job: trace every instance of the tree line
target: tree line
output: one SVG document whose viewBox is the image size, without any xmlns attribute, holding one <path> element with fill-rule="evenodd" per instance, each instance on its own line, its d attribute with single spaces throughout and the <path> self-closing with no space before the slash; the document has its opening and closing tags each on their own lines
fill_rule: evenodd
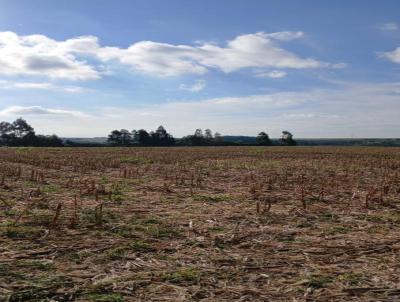
<svg viewBox="0 0 400 302">
<path fill-rule="evenodd" d="M 133 145 L 142 146 L 170 146 L 175 145 L 176 141 L 174 137 L 166 131 L 163 126 L 159 126 L 156 130 L 149 133 L 144 129 L 129 131 L 125 129 L 117 130 L 113 130 L 108 136 L 107 141 L 110 145 L 117 146 L 135 146 Z"/>
<path fill-rule="evenodd" d="M 0 122 L 0 145 L 11 146 L 32 146 L 55 147 L 60 147 L 64 145 L 62 140 L 56 135 L 37 135 L 34 130 L 32 126 L 27 123 L 27 121 L 21 118 L 17 118 L 13 123 L 5 122 Z"/>
<path fill-rule="evenodd" d="M 217 132 L 214 133 L 209 129 L 204 130 L 200 129 L 196 129 L 193 135 L 188 135 L 176 140 L 163 126 L 159 126 L 155 131 L 151 131 L 150 133 L 143 129 L 129 131 L 125 129 L 117 130 L 113 130 L 108 136 L 107 141 L 110 145 L 117 146 L 172 146 L 176 145 L 181 146 L 209 146 L 230 145 L 234 144 L 226 142 L 221 134 Z M 281 145 L 295 145 L 297 144 L 293 137 L 292 133 L 288 131 L 283 131 L 279 143 Z M 267 146 L 271 146 L 272 142 L 268 134 L 264 132 L 260 132 L 256 138 L 257 145 Z"/>
<path fill-rule="evenodd" d="M 107 144 L 113 146 L 212 146 L 235 145 L 244 145 L 246 144 L 225 141 L 223 136 L 217 132 L 213 133 L 210 129 L 203 130 L 197 128 L 192 135 L 188 135 L 178 139 L 174 138 L 163 126 L 159 126 L 156 130 L 148 132 L 143 129 L 129 131 L 125 129 L 111 131 L 107 138 Z M 51 147 L 74 146 L 84 146 L 85 144 L 76 143 L 69 141 L 64 141 L 56 135 L 41 135 L 36 133 L 33 127 L 24 119 L 18 117 L 13 123 L 5 122 L 0 122 L 0 146 L 34 146 Z M 278 145 L 296 145 L 296 141 L 293 139 L 293 135 L 288 131 L 283 131 Z M 266 132 L 260 132 L 256 138 L 256 145 L 269 146 L 274 145 Z"/>
</svg>

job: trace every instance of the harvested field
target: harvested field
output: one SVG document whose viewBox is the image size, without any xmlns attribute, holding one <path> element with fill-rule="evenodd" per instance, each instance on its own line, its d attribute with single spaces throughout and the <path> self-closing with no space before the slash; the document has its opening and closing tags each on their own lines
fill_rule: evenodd
<svg viewBox="0 0 400 302">
<path fill-rule="evenodd" d="M 0 301 L 398 301 L 400 297 L 400 154 L 399 148 L 251 147 L 206 147 L 198 148 L 0 148 Z"/>
</svg>

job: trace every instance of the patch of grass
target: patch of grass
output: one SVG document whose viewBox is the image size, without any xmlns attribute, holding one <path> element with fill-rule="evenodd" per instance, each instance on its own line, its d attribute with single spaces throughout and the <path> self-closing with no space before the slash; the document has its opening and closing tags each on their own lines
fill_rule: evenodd
<svg viewBox="0 0 400 302">
<path fill-rule="evenodd" d="M 348 272 L 350 273 L 346 273 L 339 276 L 339 280 L 349 286 L 358 286 L 364 281 L 367 279 L 364 274 L 358 273 Z"/>
<path fill-rule="evenodd" d="M 26 268 L 35 269 L 43 271 L 49 271 L 54 269 L 54 263 L 50 261 L 40 260 L 21 260 L 17 262 L 14 265 L 20 268 Z"/>
<path fill-rule="evenodd" d="M 29 225 L 42 226 L 43 226 L 47 227 L 51 225 L 54 215 L 54 213 L 50 213 L 48 210 L 40 209 L 34 209 L 31 214 L 30 217 Z"/>
<path fill-rule="evenodd" d="M 15 149 L 15 153 L 20 154 L 26 153 L 32 150 L 32 148 L 30 147 L 16 147 Z"/>
<path fill-rule="evenodd" d="M 250 153 L 254 155 L 260 155 L 265 153 L 266 151 L 266 149 L 262 148 L 254 148 L 250 150 Z"/>
<path fill-rule="evenodd" d="M 15 282 L 18 280 L 23 280 L 27 278 L 27 274 L 22 270 L 18 270 L 18 267 L 17 267 L 12 264 L 6 263 L 8 264 L 0 264 L 0 277 L 4 278 L 2 282 Z M 0 301 L 4 301 L 2 300 L 1 299 L 1 295 L 0 297 Z"/>
<path fill-rule="evenodd" d="M 135 225 L 131 224 L 121 224 L 109 230 L 109 232 L 113 233 L 125 238 L 134 238 L 138 237 L 138 234 L 137 234 Z"/>
<path fill-rule="evenodd" d="M 119 292 L 115 291 L 115 284 L 125 281 L 129 281 L 134 288 L 139 287 L 145 288 L 150 284 L 149 280 L 153 277 L 153 273 L 142 271 L 135 274 L 135 279 L 133 280 L 122 277 L 113 277 L 90 284 L 85 287 L 80 288 L 78 291 L 79 301 L 88 301 L 111 302 L 116 302 L 125 301 L 124 292 Z M 137 299 L 130 298 L 129 301 L 137 301 Z"/>
<path fill-rule="evenodd" d="M 369 222 L 380 224 L 390 223 L 395 224 L 400 224 L 400 212 L 389 212 L 391 213 L 384 214 L 380 216 L 376 215 L 360 215 L 359 217 L 360 219 L 364 219 Z"/>
<path fill-rule="evenodd" d="M 116 202 L 122 202 L 124 199 L 124 195 L 122 191 L 118 189 L 112 192 L 111 199 Z"/>
<path fill-rule="evenodd" d="M 69 253 L 66 255 L 65 255 L 68 260 L 78 264 L 81 263 L 87 258 L 93 255 L 89 250 L 84 249 L 77 252 Z"/>
<path fill-rule="evenodd" d="M 121 163 L 138 164 L 147 164 L 152 163 L 152 160 L 147 159 L 143 157 L 138 157 L 128 156 L 126 157 L 122 157 L 120 160 Z"/>
<path fill-rule="evenodd" d="M 225 230 L 223 227 L 219 226 L 214 226 L 216 227 L 211 227 L 209 230 L 212 232 L 224 232 Z"/>
<path fill-rule="evenodd" d="M 141 252 L 143 253 L 148 252 L 152 252 L 156 249 L 147 243 L 142 241 L 134 241 L 134 242 L 130 244 L 131 249 L 136 252 Z"/>
<path fill-rule="evenodd" d="M 386 221 L 385 217 L 381 216 L 373 215 L 361 215 L 357 218 L 364 219 L 369 222 L 381 224 L 386 222 Z"/>
<path fill-rule="evenodd" d="M 181 232 L 177 229 L 171 226 L 157 226 L 159 225 L 155 226 L 147 227 L 145 231 L 146 234 L 158 239 L 175 238 L 181 238 L 182 236 Z"/>
<path fill-rule="evenodd" d="M 314 226 L 315 225 L 307 221 L 302 221 L 298 223 L 297 226 L 299 228 L 310 228 Z"/>
<path fill-rule="evenodd" d="M 218 237 L 217 236 L 214 240 L 214 246 L 219 249 L 222 250 L 224 250 L 228 248 L 227 244 L 220 238 Z"/>
<path fill-rule="evenodd" d="M 129 185 L 125 182 L 117 182 L 113 184 L 112 189 L 112 193 L 111 197 L 114 202 L 120 202 L 126 199 L 126 194 L 124 193 L 127 193 L 132 190 L 132 188 L 128 186 Z"/>
<path fill-rule="evenodd" d="M 196 283 L 200 280 L 201 274 L 198 270 L 191 268 L 187 268 L 175 272 L 167 273 L 162 276 L 162 280 L 165 282 L 176 283 Z"/>
<path fill-rule="evenodd" d="M 57 185 L 53 185 L 49 184 L 50 185 L 46 185 L 42 187 L 42 192 L 45 193 L 56 193 L 60 192 L 61 188 Z"/>
<path fill-rule="evenodd" d="M 15 291 L 9 296 L 7 301 L 49 301 L 51 297 L 51 299 L 58 301 L 56 292 L 56 289 L 71 285 L 71 280 L 61 276 L 56 276 L 54 277 L 49 277 L 41 279 L 36 279 L 30 282 L 27 286 L 20 290 Z"/>
<path fill-rule="evenodd" d="M 336 214 L 332 213 L 324 213 L 320 215 L 319 218 L 320 221 L 339 222 L 340 221 L 340 217 Z"/>
<path fill-rule="evenodd" d="M 9 224 L 7 225 L 1 225 L 0 228 L 0 234 L 5 236 L 9 238 L 21 239 L 30 238 L 35 238 L 40 236 L 42 231 L 40 228 L 30 226 L 26 226 Z"/>
<path fill-rule="evenodd" d="M 107 251 L 105 255 L 106 258 L 110 260 L 119 260 L 124 259 L 128 251 L 127 247 L 118 247 Z"/>
<path fill-rule="evenodd" d="M 30 180 L 27 180 L 26 182 L 26 186 L 30 188 L 36 187 L 38 185 L 36 183 Z"/>
<path fill-rule="evenodd" d="M 157 219 L 153 218 L 140 219 L 132 218 L 130 223 L 124 223 L 114 227 L 108 231 L 113 233 L 125 238 L 135 238 L 142 237 L 143 234 L 152 236 L 157 233 L 158 225 L 160 223 Z"/>
<path fill-rule="evenodd" d="M 90 208 L 84 208 L 79 214 L 79 221 L 84 221 L 90 223 L 96 223 L 96 212 L 94 207 Z M 103 209 L 102 222 L 106 224 L 118 220 L 119 216 L 118 214 L 108 209 L 104 209 L 104 206 Z"/>
<path fill-rule="evenodd" d="M 347 233 L 351 232 L 351 228 L 344 226 L 334 226 L 325 231 L 326 234 L 329 235 L 343 234 L 347 234 Z"/>
<path fill-rule="evenodd" d="M 388 220 L 389 222 L 395 224 L 400 224 L 400 212 L 393 212 L 389 214 Z"/>
<path fill-rule="evenodd" d="M 210 196 L 210 195 L 195 194 L 194 196 L 193 194 L 193 199 L 194 201 L 209 202 L 221 202 L 228 201 L 232 200 L 232 197 L 230 195 L 226 194 L 219 194 Z"/>
<path fill-rule="evenodd" d="M 103 175 L 103 177 L 102 175 L 99 182 L 102 184 L 106 184 L 108 182 L 108 178 L 107 177 Z"/>
<path fill-rule="evenodd" d="M 147 224 L 145 225 L 154 224 L 160 224 L 160 221 L 155 218 L 147 218 L 143 220 L 142 219 L 142 224 Z"/>
<path fill-rule="evenodd" d="M 308 287 L 315 288 L 315 289 L 327 287 L 325 286 L 333 282 L 334 280 L 335 279 L 331 276 L 327 275 L 311 275 L 305 284 Z"/>
<path fill-rule="evenodd" d="M 104 293 L 102 294 L 89 294 L 85 296 L 89 301 L 104 302 L 123 302 L 124 300 L 124 296 L 119 293 Z"/>
<path fill-rule="evenodd" d="M 299 244 L 307 244 L 309 241 L 304 238 L 300 237 L 296 237 L 292 242 L 292 243 Z"/>
</svg>

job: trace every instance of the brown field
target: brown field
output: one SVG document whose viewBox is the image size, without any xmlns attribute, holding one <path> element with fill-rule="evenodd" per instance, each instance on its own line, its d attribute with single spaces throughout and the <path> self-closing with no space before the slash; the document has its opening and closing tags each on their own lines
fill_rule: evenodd
<svg viewBox="0 0 400 302">
<path fill-rule="evenodd" d="M 0 301 L 350 301 L 400 301 L 400 152 L 399 148 L 251 147 L 205 147 L 199 148 L 79 148 L 72 149 L 16 148 L 0 148 Z"/>
</svg>

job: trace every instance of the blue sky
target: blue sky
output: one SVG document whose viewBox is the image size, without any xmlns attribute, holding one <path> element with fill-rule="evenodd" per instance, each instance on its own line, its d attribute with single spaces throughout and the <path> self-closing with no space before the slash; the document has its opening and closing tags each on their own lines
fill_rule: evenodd
<svg viewBox="0 0 400 302">
<path fill-rule="evenodd" d="M 104 136 L 112 129 L 154 129 L 161 124 L 178 137 L 192 132 L 197 128 L 210 128 L 223 134 L 252 135 L 265 131 L 276 138 L 282 130 L 290 130 L 298 137 L 399 137 L 400 122 L 400 1 L 281 1 L 241 1 L 237 0 L 215 1 L 121 1 L 90 0 L 84 1 L 44 1 L 0 0 L 0 120 L 12 120 L 22 115 L 41 133 L 75 137 Z"/>
</svg>

